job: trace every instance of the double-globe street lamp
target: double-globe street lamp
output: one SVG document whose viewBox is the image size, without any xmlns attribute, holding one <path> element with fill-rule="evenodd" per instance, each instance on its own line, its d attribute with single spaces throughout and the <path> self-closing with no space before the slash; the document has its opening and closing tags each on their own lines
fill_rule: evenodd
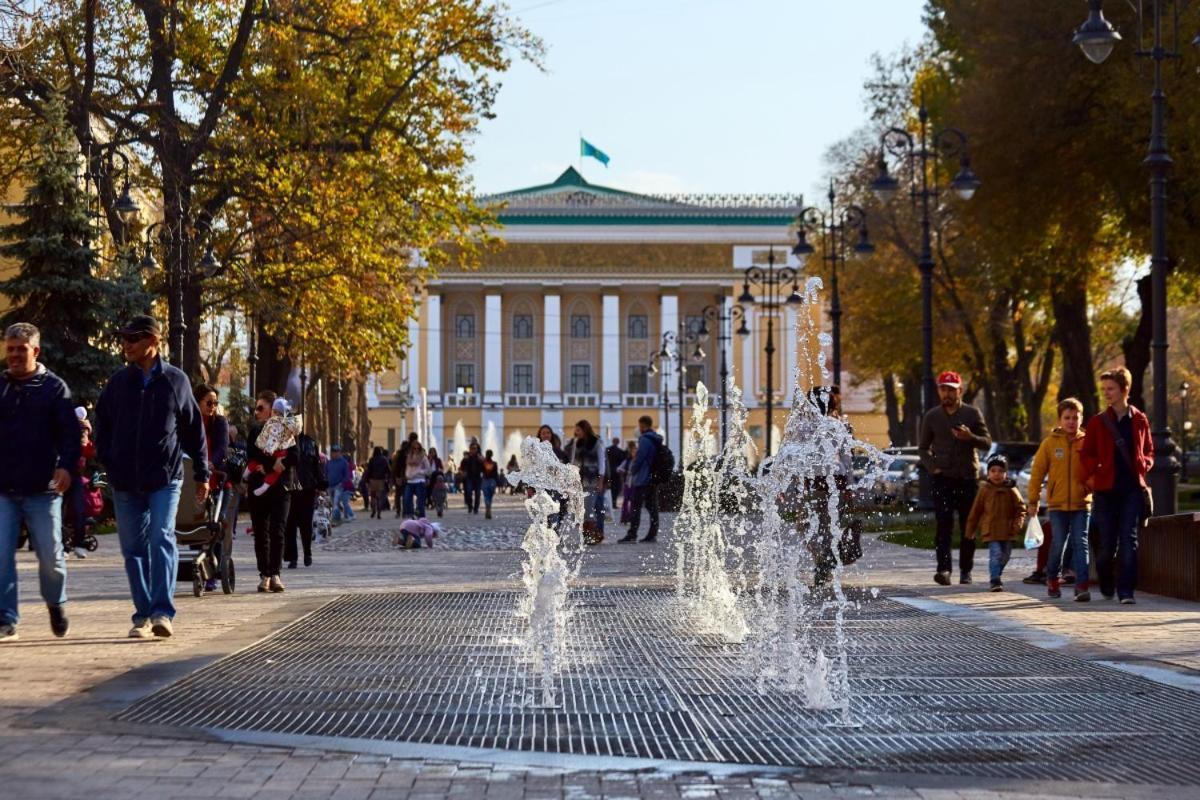
<svg viewBox="0 0 1200 800">
<path fill-rule="evenodd" d="M 774 247 L 768 250 L 767 267 L 752 266 L 746 270 L 743 276 L 743 291 L 737 300 L 744 308 L 757 304 L 766 313 L 766 340 L 764 350 L 766 357 L 766 394 L 765 399 L 766 411 L 764 459 L 772 453 L 772 428 L 774 405 L 774 332 L 775 316 L 780 313 L 785 305 L 799 306 L 803 303 L 798 284 L 800 274 L 797 269 L 786 266 L 776 267 Z M 785 300 L 782 295 L 784 287 L 791 283 L 791 293 Z M 753 284 L 759 291 L 757 295 L 750 290 Z M 745 329 L 744 317 L 742 325 Z"/>
<path fill-rule="evenodd" d="M 797 242 L 792 251 L 799 259 L 815 253 L 815 247 L 807 240 L 810 234 L 820 237 L 823 253 L 822 258 L 829 263 L 831 272 L 831 301 L 830 314 L 832 329 L 833 384 L 840 387 L 842 370 L 840 321 L 842 314 L 839 289 L 839 267 L 845 267 L 849 250 L 862 254 L 869 254 L 875 249 L 869 238 L 866 213 L 861 207 L 852 204 L 838 207 L 834 185 L 831 179 L 827 196 L 829 202 L 828 211 L 813 206 L 802 209 L 797 220 Z M 855 235 L 856 241 L 851 245 L 848 240 Z"/>
<path fill-rule="evenodd" d="M 947 187 L 965 201 L 972 198 L 982 183 L 971 168 L 967 135 L 955 127 L 947 127 L 934 131 L 930 130 L 928 109 L 922 96 L 918 112 L 919 130 L 916 136 L 902 128 L 894 127 L 882 133 L 877 175 L 870 187 L 883 204 L 890 202 L 901 189 L 901 181 L 888 172 L 887 157 L 889 153 L 907 163 L 909 176 L 908 192 L 912 203 L 920 208 L 921 246 L 917 262 L 921 278 L 922 312 L 922 409 L 925 413 L 937 405 L 937 392 L 933 372 L 933 273 L 936 265 L 932 253 L 932 216 L 935 205 L 942 196 L 940 169 L 943 160 L 958 158 L 959 170 Z M 931 476 L 923 468 L 919 473 L 919 505 L 926 510 L 932 507 Z"/>
<path fill-rule="evenodd" d="M 164 253 L 173 251 L 177 254 L 174 259 L 163 258 L 177 267 L 167 277 L 169 309 L 168 346 L 170 363 L 177 367 L 181 365 L 185 327 L 183 308 L 184 287 L 191 281 L 192 273 L 186 262 L 195 234 L 183 220 L 171 227 L 161 221 L 153 223 L 146 229 L 144 250 L 139 266 L 146 271 L 154 271 L 159 265 L 154 255 L 154 231 L 158 232 L 158 242 Z M 210 241 L 197 265 L 200 272 L 205 278 L 212 278 L 221 268 Z M 211 232 L 211 220 L 203 219 L 195 228 L 203 236 Z"/>
<path fill-rule="evenodd" d="M 1169 264 L 1167 248 L 1166 189 L 1172 161 L 1167 148 L 1166 123 L 1166 97 L 1163 84 L 1163 64 L 1166 60 L 1179 58 L 1181 54 L 1164 46 L 1163 25 L 1163 1 L 1152 2 L 1153 46 L 1148 50 L 1138 50 L 1136 55 L 1149 58 L 1153 61 L 1151 104 L 1151 130 L 1147 155 L 1144 161 L 1150 172 L 1152 335 L 1153 413 L 1155 460 L 1149 475 L 1156 514 L 1174 514 L 1177 509 L 1176 489 L 1180 467 L 1168 420 L 1167 357 L 1167 308 L 1166 281 Z M 1091 62 L 1098 64 L 1107 59 L 1122 37 L 1103 16 L 1103 0 L 1088 0 L 1089 12 L 1087 19 L 1076 31 L 1073 40 Z M 1174 38 L 1178 38 L 1178 19 L 1176 14 Z M 1191 42 L 1200 46 L 1200 35 Z"/>
</svg>

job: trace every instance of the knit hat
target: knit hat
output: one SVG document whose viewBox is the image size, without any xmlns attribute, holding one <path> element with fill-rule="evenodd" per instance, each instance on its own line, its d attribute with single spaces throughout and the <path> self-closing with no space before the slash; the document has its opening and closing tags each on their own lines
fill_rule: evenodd
<svg viewBox="0 0 1200 800">
<path fill-rule="evenodd" d="M 987 463 L 987 468 L 989 469 L 994 466 L 999 466 L 1003 468 L 1007 471 L 1008 467 L 1008 462 L 1006 457 L 1002 454 L 997 453 L 988 458 Z"/>
</svg>

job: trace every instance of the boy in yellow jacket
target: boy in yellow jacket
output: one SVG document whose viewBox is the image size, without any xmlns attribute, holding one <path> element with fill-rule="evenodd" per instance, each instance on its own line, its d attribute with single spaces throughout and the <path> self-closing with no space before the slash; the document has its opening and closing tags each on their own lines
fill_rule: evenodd
<svg viewBox="0 0 1200 800">
<path fill-rule="evenodd" d="M 1014 483 L 1007 477 L 1007 459 L 1002 455 L 994 455 L 987 462 L 987 480 L 980 486 L 968 518 L 965 536 L 972 541 L 978 531 L 982 533 L 982 539 L 989 547 L 989 567 L 991 591 L 996 592 L 1003 591 L 1002 573 L 1010 558 L 1014 540 L 1019 539 L 1026 517 L 1025 503 Z"/>
<path fill-rule="evenodd" d="M 1038 512 L 1043 479 L 1048 478 L 1047 496 L 1052 535 L 1046 569 L 1048 594 L 1052 599 L 1061 597 L 1060 573 L 1065 549 L 1069 546 L 1076 575 L 1075 600 L 1082 603 L 1091 600 L 1088 585 L 1089 568 L 1088 533 L 1092 499 L 1090 490 L 1086 486 L 1080 458 L 1085 436 L 1081 426 L 1083 406 L 1079 400 L 1069 397 L 1058 404 L 1059 425 L 1041 444 L 1032 464 L 1029 494 L 1028 514 L 1035 516 Z"/>
</svg>

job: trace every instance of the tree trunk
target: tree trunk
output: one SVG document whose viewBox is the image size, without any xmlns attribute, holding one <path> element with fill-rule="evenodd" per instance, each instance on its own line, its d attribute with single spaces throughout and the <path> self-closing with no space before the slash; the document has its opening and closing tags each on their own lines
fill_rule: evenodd
<svg viewBox="0 0 1200 800">
<path fill-rule="evenodd" d="M 1007 340 L 1007 330 L 1010 319 L 1011 304 L 1005 301 L 993 303 L 988 318 L 988 332 L 991 348 L 990 380 L 985 383 L 985 394 L 989 400 L 986 415 L 989 428 L 997 440 L 1019 439 L 1026 424 L 1020 398 L 1020 385 L 1009 359 L 1009 344 Z"/>
<path fill-rule="evenodd" d="M 360 378 L 355 380 L 356 394 L 356 428 L 357 450 L 365 459 L 369 451 L 371 436 L 371 426 L 370 422 L 365 379 Z"/>
<path fill-rule="evenodd" d="M 1051 301 L 1054 318 L 1053 338 L 1062 354 L 1062 375 L 1057 400 L 1073 397 L 1081 401 L 1084 407 L 1084 419 L 1088 419 L 1099 410 L 1095 377 L 1090 325 L 1088 314 L 1087 284 L 1085 276 L 1075 280 L 1051 282 Z"/>
<path fill-rule="evenodd" d="M 1125 365 L 1132 374 L 1132 384 L 1129 402 L 1141 410 L 1146 409 L 1145 394 L 1145 375 L 1151 360 L 1150 346 L 1152 335 L 1152 290 L 1150 274 L 1137 281 L 1136 287 L 1141 307 L 1141 315 L 1135 333 L 1122 342 L 1122 349 L 1125 359 Z"/>
<path fill-rule="evenodd" d="M 255 383 L 257 391 L 270 390 L 282 396 L 286 389 L 292 366 L 291 361 L 281 342 L 258 326 L 258 358 Z"/>
<path fill-rule="evenodd" d="M 885 407 L 888 425 L 889 443 L 894 446 L 899 446 L 907 443 L 903 423 L 900 412 L 900 402 L 897 391 L 895 375 L 888 372 L 882 379 L 884 389 Z"/>
</svg>

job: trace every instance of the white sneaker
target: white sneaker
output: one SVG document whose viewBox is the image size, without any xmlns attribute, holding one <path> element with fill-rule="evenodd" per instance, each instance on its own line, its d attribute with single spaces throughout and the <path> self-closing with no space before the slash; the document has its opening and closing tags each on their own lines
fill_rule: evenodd
<svg viewBox="0 0 1200 800">
<path fill-rule="evenodd" d="M 86 550 L 81 547 L 75 547 L 74 550 L 74 554 L 77 559 L 85 559 L 87 556 Z"/>
<path fill-rule="evenodd" d="M 257 589 L 258 592 L 263 593 L 270 591 L 270 579 L 264 576 L 259 578 L 260 580 Z"/>
<path fill-rule="evenodd" d="M 153 634 L 158 637 L 165 638 L 170 638 L 173 634 L 173 627 L 171 619 L 165 616 L 157 616 L 152 618 L 151 623 Z"/>
<path fill-rule="evenodd" d="M 272 576 L 269 580 L 269 591 L 277 593 L 285 591 L 285 588 L 279 576 Z"/>
<path fill-rule="evenodd" d="M 135 621 L 128 634 L 128 638 L 139 639 L 150 638 L 152 635 L 151 624 L 148 619 L 140 619 Z"/>
</svg>

